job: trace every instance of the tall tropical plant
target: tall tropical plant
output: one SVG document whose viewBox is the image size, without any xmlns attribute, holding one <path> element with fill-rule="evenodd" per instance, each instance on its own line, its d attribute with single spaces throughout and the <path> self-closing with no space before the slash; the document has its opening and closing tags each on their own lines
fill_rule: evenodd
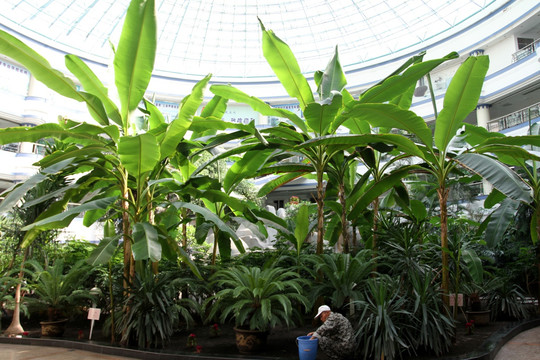
<svg viewBox="0 0 540 360">
<path fill-rule="evenodd" d="M 404 118 L 391 115 L 397 110 L 394 104 L 369 104 L 362 100 L 373 95 L 369 92 L 364 93 L 359 102 L 351 106 L 347 115 L 354 119 L 365 118 L 373 126 L 402 129 L 408 133 L 414 134 L 417 139 L 417 143 L 402 151 L 408 156 L 412 156 L 420 158 L 422 162 L 422 168 L 436 179 L 440 213 L 440 233 L 442 252 L 442 290 L 448 304 L 449 277 L 448 266 L 448 218 L 447 203 L 449 191 L 448 182 L 454 169 L 460 165 L 456 158 L 456 149 L 452 146 L 459 129 L 463 126 L 463 122 L 468 114 L 475 109 L 489 64 L 488 56 L 468 57 L 457 71 L 452 80 L 446 93 L 442 110 L 436 117 L 436 121 L 434 137 L 423 119 L 409 111 L 409 121 L 403 122 Z M 368 116 L 374 112 L 387 114 L 376 119 Z"/>
<path fill-rule="evenodd" d="M 281 117 L 288 120 L 291 124 L 282 122 L 277 126 L 262 131 L 260 136 L 246 140 L 245 145 L 234 149 L 230 153 L 247 153 L 228 175 L 232 180 L 256 175 L 283 174 L 261 187 L 260 194 L 264 195 L 276 188 L 299 177 L 311 174 L 317 180 L 316 201 L 318 206 L 317 253 L 322 254 L 324 237 L 325 183 L 327 168 L 333 157 L 356 146 L 366 146 L 377 143 L 389 143 L 397 147 L 420 153 L 409 140 L 394 134 L 369 134 L 365 127 L 370 125 L 366 120 L 371 119 L 374 123 L 380 118 L 386 116 L 406 124 L 413 116 L 395 105 L 391 108 L 371 108 L 369 103 L 380 103 L 398 98 L 405 90 L 409 91 L 416 81 L 439 64 L 454 57 L 454 53 L 444 58 L 418 64 L 413 61 L 408 62 L 383 82 L 378 84 L 368 91 L 357 101 L 345 90 L 346 81 L 339 59 L 337 50 L 324 71 L 315 72 L 315 81 L 319 98 L 317 102 L 307 80 L 302 73 L 297 61 L 288 45 L 275 35 L 273 31 L 267 30 L 261 22 L 263 51 L 265 57 L 288 94 L 298 100 L 304 119 L 286 110 L 273 108 L 259 99 L 250 96 L 230 86 L 212 85 L 209 89 L 216 95 L 247 104 L 264 115 Z M 363 197 L 358 207 L 366 206 L 379 195 L 390 188 L 405 176 L 407 172 L 403 170 L 388 178 L 385 182 L 374 185 L 368 197 Z M 344 136 L 336 134 L 341 125 L 348 127 L 355 135 Z M 361 103 L 366 111 L 363 118 L 356 116 L 355 107 L 356 103 Z M 413 122 L 424 121 L 418 117 Z M 426 131 L 431 135 L 428 128 L 423 133 L 425 139 Z M 286 157 L 290 160 L 286 163 L 282 162 Z"/>
<path fill-rule="evenodd" d="M 486 220 L 487 224 L 485 239 L 489 247 L 495 247 L 502 238 L 501 234 L 505 233 L 516 216 L 519 206 L 529 208 L 532 212 L 529 223 L 531 243 L 537 246 L 537 256 L 536 263 L 538 276 L 540 276 L 540 243 L 538 239 L 540 231 L 540 180 L 538 172 L 539 160 L 536 155 L 540 146 L 540 125 L 536 123 L 529 128 L 529 134 L 525 136 L 507 137 L 499 133 L 491 133 L 470 127 L 467 130 L 472 134 L 466 138 L 470 144 L 477 147 L 484 147 L 493 149 L 495 143 L 499 145 L 498 159 L 508 166 L 502 169 L 512 175 L 512 181 L 502 185 L 496 176 L 500 175 L 495 171 L 492 160 L 483 163 L 477 158 L 465 158 L 463 162 L 495 185 L 493 190 L 484 202 L 485 208 L 491 208 L 498 204 Z M 519 149 L 512 148 L 513 146 L 523 146 Z M 537 296 L 540 300 L 540 287 Z"/>
<path fill-rule="evenodd" d="M 73 55 L 66 55 L 66 66 L 85 89 L 79 91 L 71 79 L 51 67 L 45 59 L 19 40 L 4 32 L 0 32 L 0 52 L 21 63 L 40 81 L 59 94 L 86 104 L 95 124 L 62 119 L 56 124 L 44 124 L 32 128 L 24 127 L 1 129 L 0 140 L 2 144 L 20 141 L 36 141 L 47 136 L 65 141 L 66 147 L 47 156 L 39 162 L 42 171 L 10 191 L 0 206 L 1 210 L 13 206 L 26 191 L 42 181 L 49 174 L 59 174 L 65 178 L 77 176 L 78 180 L 69 184 L 56 194 L 59 199 L 49 211 L 42 214 L 39 220 L 25 227 L 29 234 L 22 245 L 27 247 L 41 230 L 66 227 L 74 217 L 85 212 L 84 224 L 89 226 L 107 213 L 122 219 L 125 289 L 135 274 L 135 261 L 142 260 L 159 261 L 163 254 L 170 257 L 180 256 L 196 271 L 188 256 L 167 233 L 168 225 L 155 210 L 158 205 L 172 206 L 168 193 L 180 193 L 192 184 L 188 182 L 189 172 L 181 169 L 189 167 L 186 150 L 188 146 L 177 146 L 183 142 L 197 110 L 203 99 L 203 91 L 210 78 L 206 77 L 194 86 L 192 93 L 183 99 L 177 118 L 169 124 L 153 103 L 144 98 L 153 68 L 156 45 L 156 21 L 154 0 L 132 0 L 128 8 L 119 43 L 114 56 L 115 84 L 119 99 L 119 106 L 109 96 L 109 91 L 81 59 Z M 189 209 L 218 224 L 225 230 L 233 233 L 221 220 L 213 217 L 201 207 L 177 200 L 173 207 Z M 119 239 L 110 239 L 99 244 L 96 259 L 104 264 L 113 253 Z M 140 122 L 136 112 L 141 105 L 145 121 Z M 176 171 L 170 169 L 169 164 L 179 165 Z M 67 203 L 74 203 L 78 205 L 67 210 Z"/>
</svg>

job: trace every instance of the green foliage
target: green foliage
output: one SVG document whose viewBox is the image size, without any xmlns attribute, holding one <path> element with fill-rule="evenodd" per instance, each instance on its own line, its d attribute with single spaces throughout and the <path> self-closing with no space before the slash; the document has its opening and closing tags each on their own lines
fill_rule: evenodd
<svg viewBox="0 0 540 360">
<path fill-rule="evenodd" d="M 380 262 L 379 271 L 388 273 L 394 276 L 406 279 L 415 274 L 422 274 L 433 271 L 438 265 L 439 259 L 438 252 L 441 248 L 435 243 L 428 241 L 428 235 L 431 229 L 426 222 L 416 223 L 411 221 L 407 221 L 391 212 L 388 216 L 382 216 L 380 219 L 378 233 L 378 241 L 380 257 L 377 262 Z"/>
<path fill-rule="evenodd" d="M 14 290 L 19 283 L 19 281 L 15 272 L 16 271 L 12 271 L 6 276 L 1 276 L 0 279 L 0 331 L 1 329 L 1 321 L 4 314 L 5 310 L 13 310 L 15 305 L 15 300 L 13 296 Z M 29 316 L 28 308 L 25 303 L 21 303 L 21 310 L 25 315 Z M 21 291 L 29 291 L 25 286 Z"/>
<path fill-rule="evenodd" d="M 66 273 L 63 259 L 57 259 L 54 264 L 44 269 L 41 265 L 34 261 L 29 261 L 28 265 L 34 268 L 31 272 L 32 277 L 28 287 L 33 291 L 33 297 L 25 297 L 31 305 L 35 305 L 48 309 L 49 321 L 58 320 L 68 316 L 70 310 L 79 308 L 84 304 L 84 300 L 92 300 L 92 296 L 89 293 L 89 289 L 82 288 L 83 281 L 91 274 L 91 268 L 83 262 L 79 262 L 72 266 Z"/>
<path fill-rule="evenodd" d="M 319 297 L 323 297 L 326 303 L 331 304 L 333 308 L 341 312 L 346 312 L 351 302 L 360 301 L 363 297 L 366 281 L 374 267 L 375 261 L 372 257 L 372 252 L 368 250 L 358 252 L 355 256 L 350 254 L 336 253 L 309 256 L 313 266 L 313 272 L 312 276 L 316 277 L 318 273 L 323 273 L 323 278 L 312 285 L 312 290 L 309 297 L 314 301 Z"/>
<path fill-rule="evenodd" d="M 360 312 L 355 322 L 356 335 L 358 347 L 357 351 L 360 357 L 367 359 L 394 359 L 413 342 L 413 336 L 415 325 L 411 320 L 412 314 L 407 305 L 407 299 L 402 295 L 399 280 L 383 276 L 368 279 L 364 295 L 364 299 L 355 303 Z"/>
<path fill-rule="evenodd" d="M 499 278 L 497 281 L 497 286 L 488 293 L 487 300 L 487 306 L 491 311 L 491 317 L 494 319 L 500 319 L 517 320 L 528 319 L 531 315 L 525 303 L 526 297 L 520 286 L 511 282 L 504 278 Z"/>
<path fill-rule="evenodd" d="M 452 317 L 447 315 L 440 293 L 436 289 L 433 285 L 436 275 L 428 272 L 423 274 L 414 273 L 409 277 L 408 288 L 410 292 L 407 296 L 409 300 L 408 304 L 411 314 L 411 322 L 416 325 L 412 331 L 412 339 L 414 339 L 411 345 L 410 351 L 413 352 L 417 349 L 427 350 L 434 353 L 439 357 L 449 350 L 452 342 L 452 334 L 456 331 Z"/>
<path fill-rule="evenodd" d="M 183 280 L 176 278 L 172 272 L 162 272 L 156 275 L 152 271 L 148 265 L 137 272 L 127 298 L 122 302 L 128 305 L 126 311 L 122 311 L 118 319 L 117 332 L 122 335 L 122 343 L 135 343 L 141 348 L 146 348 L 162 346 L 169 342 L 174 330 L 178 327 L 180 319 L 184 321 L 187 327 L 193 323 L 192 312 L 198 313 L 198 306 L 193 300 L 179 297 L 181 288 L 185 285 Z"/>
<path fill-rule="evenodd" d="M 296 273 L 280 267 L 259 268 L 240 265 L 232 268 L 218 270 L 210 279 L 210 287 L 221 289 L 205 302 L 205 308 L 209 310 L 208 321 L 217 318 L 223 323 L 229 318 L 233 318 L 237 327 L 255 330 L 267 331 L 279 324 L 293 325 L 301 318 L 298 306 L 302 305 L 307 308 L 309 304 L 308 300 L 303 294 L 308 283 Z"/>
</svg>

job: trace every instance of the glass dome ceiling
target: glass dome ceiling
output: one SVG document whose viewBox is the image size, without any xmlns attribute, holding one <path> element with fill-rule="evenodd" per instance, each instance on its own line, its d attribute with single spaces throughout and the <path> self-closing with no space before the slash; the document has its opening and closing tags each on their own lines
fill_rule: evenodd
<svg viewBox="0 0 540 360">
<path fill-rule="evenodd" d="M 213 72 L 214 78 L 235 81 L 261 81 L 273 79 L 273 74 L 262 55 L 261 44 L 261 32 L 258 18 L 290 46 L 299 61 L 301 69 L 307 74 L 324 68 L 338 46 L 340 59 L 345 69 L 355 69 L 373 61 L 384 61 L 404 52 L 417 52 L 431 43 L 450 36 L 461 28 L 489 14 L 506 1 L 496 0 L 289 0 L 156 0 L 156 10 L 158 21 L 158 51 L 155 67 L 156 73 L 176 78 L 195 79 Z M 107 65 L 112 53 L 110 43 L 117 44 L 129 0 L 1 0 L 0 5 L 0 24 L 10 30 L 66 52 Z"/>
</svg>

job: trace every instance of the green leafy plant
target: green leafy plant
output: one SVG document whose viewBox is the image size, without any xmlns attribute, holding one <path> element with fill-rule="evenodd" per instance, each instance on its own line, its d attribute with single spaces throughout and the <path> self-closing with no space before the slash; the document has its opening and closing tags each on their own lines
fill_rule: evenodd
<svg viewBox="0 0 540 360">
<path fill-rule="evenodd" d="M 221 322 L 225 322 L 229 318 L 233 318 L 237 327 L 253 330 L 267 331 L 279 324 L 292 325 L 301 318 L 298 306 L 308 307 L 309 301 L 303 294 L 308 282 L 300 277 L 297 273 L 280 267 L 261 268 L 257 267 L 248 267 L 241 265 L 233 268 L 219 270 L 210 278 L 212 287 L 216 287 L 221 289 L 205 302 L 205 308 L 209 310 L 208 317 L 209 321 L 218 317 Z"/>
<path fill-rule="evenodd" d="M 376 259 L 372 258 L 372 252 L 368 250 L 364 250 L 355 255 L 339 253 L 316 255 L 311 256 L 310 259 L 313 264 L 313 275 L 315 278 L 317 273 L 322 273 L 323 277 L 322 281 L 314 283 L 309 297 L 314 300 L 321 296 L 334 308 L 345 311 L 352 302 L 361 300 L 363 298 L 366 281 L 369 277 Z"/>
<path fill-rule="evenodd" d="M 527 308 L 526 301 L 526 296 L 520 286 L 509 281 L 503 278 L 496 279 L 497 285 L 487 293 L 487 305 L 491 312 L 492 319 L 501 319 L 520 320 L 529 318 L 531 314 Z"/>
<path fill-rule="evenodd" d="M 76 309 L 83 306 L 85 300 L 92 300 L 93 298 L 90 294 L 88 289 L 83 289 L 82 285 L 84 281 L 91 273 L 91 268 L 83 262 L 79 262 L 68 269 L 65 268 L 63 259 L 57 259 L 54 264 L 44 269 L 41 265 L 33 261 L 28 261 L 28 264 L 34 269 L 30 271 L 32 276 L 29 287 L 33 292 L 33 297 L 25 297 L 30 305 L 34 305 L 46 309 L 48 314 L 48 321 L 57 321 L 68 317 L 71 310 Z"/>
<path fill-rule="evenodd" d="M 448 335 L 455 333 L 455 326 L 452 317 L 445 312 L 444 304 L 438 291 L 432 286 L 436 276 L 430 272 L 425 273 L 414 273 L 409 276 L 407 286 L 410 292 L 407 296 L 409 300 L 408 307 L 411 314 L 411 322 L 415 324 L 412 336 L 413 341 L 409 350 L 411 353 L 418 349 L 427 350 L 434 353 L 439 356 L 448 351 L 452 342 L 452 337 Z"/>
<path fill-rule="evenodd" d="M 355 324 L 358 356 L 367 359 L 394 359 L 412 343 L 415 324 L 411 321 L 412 313 L 408 306 L 406 297 L 402 296 L 399 281 L 388 276 L 382 276 L 368 279 L 364 299 L 355 303 L 360 315 L 355 320 Z"/>
<path fill-rule="evenodd" d="M 192 313 L 198 313 L 198 304 L 190 298 L 179 298 L 180 289 L 185 285 L 181 279 L 176 278 L 172 272 L 162 272 L 158 274 L 154 274 L 149 266 L 145 267 L 137 272 L 128 296 L 125 300 L 127 311 L 122 311 L 119 315 L 117 329 L 122 338 L 122 343 L 135 343 L 141 348 L 164 346 L 170 339 L 182 319 L 185 323 L 187 329 L 193 322 Z"/>
</svg>

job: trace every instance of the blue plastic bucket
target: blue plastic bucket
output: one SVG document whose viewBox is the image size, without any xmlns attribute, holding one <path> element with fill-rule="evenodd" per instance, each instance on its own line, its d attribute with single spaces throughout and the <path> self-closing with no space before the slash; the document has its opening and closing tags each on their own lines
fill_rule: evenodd
<svg viewBox="0 0 540 360">
<path fill-rule="evenodd" d="M 300 360 L 315 360 L 317 355 L 318 342 L 317 338 L 311 340 L 311 336 L 300 336 L 296 338 L 299 352 L 299 356 Z"/>
</svg>

